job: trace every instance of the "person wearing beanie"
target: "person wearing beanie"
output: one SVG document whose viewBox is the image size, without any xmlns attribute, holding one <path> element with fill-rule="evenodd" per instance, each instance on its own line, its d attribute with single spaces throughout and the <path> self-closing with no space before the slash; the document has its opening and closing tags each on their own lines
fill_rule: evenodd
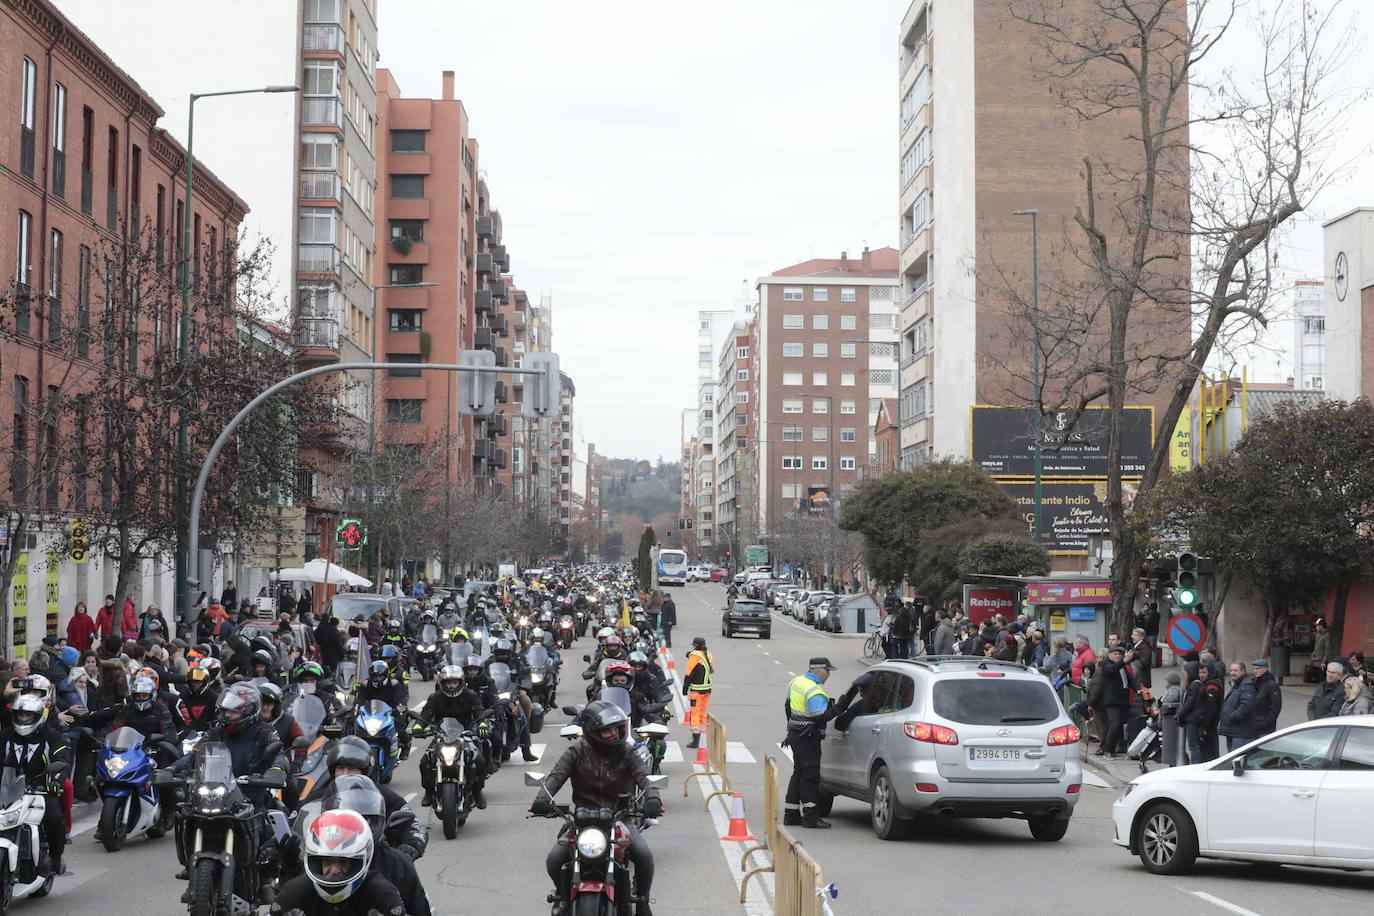
<svg viewBox="0 0 1374 916">
<path fill-rule="evenodd" d="M 1181 675 L 1177 672 L 1170 672 L 1166 678 L 1166 687 L 1159 701 L 1160 726 L 1162 743 L 1161 759 L 1165 766 L 1179 765 L 1181 753 L 1179 711 L 1183 701 L 1184 694 Z"/>
</svg>

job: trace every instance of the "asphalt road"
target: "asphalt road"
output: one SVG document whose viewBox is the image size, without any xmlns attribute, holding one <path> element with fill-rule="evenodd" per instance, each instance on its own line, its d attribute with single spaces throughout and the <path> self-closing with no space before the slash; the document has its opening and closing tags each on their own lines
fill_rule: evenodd
<svg viewBox="0 0 1374 916">
<path fill-rule="evenodd" d="M 837 798 L 828 831 L 796 831 L 839 891 L 834 914 L 894 914 L 924 911 L 986 914 L 993 906 L 1033 913 L 1101 915 L 1105 911 L 1187 914 L 1273 914 L 1358 911 L 1374 907 L 1374 875 L 1204 862 L 1187 878 L 1152 877 L 1127 852 L 1111 844 L 1110 806 L 1118 790 L 1086 785 L 1068 834 L 1060 843 L 1037 844 L 1019 821 L 924 821 L 913 839 L 885 844 L 871 833 L 865 804 Z M 819 633 L 775 614 L 772 640 L 720 637 L 721 585 L 701 583 L 674 590 L 679 618 L 673 654 L 684 660 L 694 635 L 705 636 L 718 664 L 711 710 L 728 730 L 728 768 L 733 788 L 746 796 L 749 828 L 762 829 L 762 763 L 766 754 L 777 758 L 785 787 L 791 763 L 777 744 L 783 733 L 782 705 L 787 681 L 814 655 L 828 655 L 839 668 L 827 686 L 837 697 L 862 670 L 860 639 Z M 540 764 L 509 763 L 488 782 L 488 810 L 475 812 L 455 841 L 445 841 L 436 823 L 419 871 L 437 914 L 497 913 L 541 914 L 548 885 L 542 860 L 554 837 L 554 821 L 525 819 L 533 791 L 523 785 L 523 770 L 548 768 L 561 746 L 556 713 L 535 743 L 546 755 Z M 719 842 L 727 813 L 719 800 L 702 811 L 707 780 L 693 779 L 684 799 L 683 779 L 692 768 L 680 758 L 688 730 L 676 725 L 667 766 L 666 817 L 646 836 L 656 855 L 655 913 L 671 916 L 771 913 L 771 881 L 750 881 L 748 906 L 738 905 L 739 845 Z M 117 854 L 107 854 L 91 837 L 94 812 L 78 811 L 77 835 L 68 850 L 69 874 L 59 879 L 50 899 L 16 902 L 14 913 L 104 914 L 125 911 L 157 916 L 184 912 L 174 853 L 168 840 L 136 841 Z M 580 695 L 579 663 L 591 640 L 583 640 L 568 653 L 562 702 Z M 400 768 L 392 786 L 404 795 L 420 792 L 415 755 Z"/>
</svg>

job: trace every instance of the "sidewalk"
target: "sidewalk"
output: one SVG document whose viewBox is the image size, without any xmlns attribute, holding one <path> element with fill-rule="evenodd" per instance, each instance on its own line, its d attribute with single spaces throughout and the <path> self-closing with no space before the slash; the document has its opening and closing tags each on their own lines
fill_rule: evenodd
<svg viewBox="0 0 1374 916">
<path fill-rule="evenodd" d="M 1120 787 L 1141 774 L 1139 761 L 1123 757 L 1113 760 L 1092 756 L 1097 744 L 1084 738 L 1080 745 L 1083 750 L 1083 765 L 1109 781 L 1116 787 Z M 1316 685 L 1303 684 L 1300 675 L 1285 676 L 1282 688 L 1283 705 L 1278 722 L 1279 728 L 1307 721 L 1307 704 L 1315 692 Z M 1158 685 L 1162 685 L 1170 672 L 1181 670 L 1177 668 L 1158 668 L 1152 670 L 1152 682 L 1157 686 L 1153 689 L 1156 695 L 1163 692 Z M 1158 762 L 1151 761 L 1146 763 L 1147 771 L 1159 769 L 1164 765 Z"/>
</svg>

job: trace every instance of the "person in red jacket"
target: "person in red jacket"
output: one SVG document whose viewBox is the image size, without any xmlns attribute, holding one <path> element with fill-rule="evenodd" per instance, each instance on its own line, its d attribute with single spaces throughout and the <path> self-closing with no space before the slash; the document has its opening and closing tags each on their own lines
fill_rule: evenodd
<svg viewBox="0 0 1374 916">
<path fill-rule="evenodd" d="M 122 630 L 121 635 L 127 640 L 137 640 L 139 636 L 138 612 L 132 598 L 126 597 L 123 607 L 121 624 Z"/>
<path fill-rule="evenodd" d="M 88 612 L 85 602 L 77 602 L 74 611 L 74 615 L 67 628 L 67 643 L 81 652 L 91 649 L 93 638 L 97 630 L 96 622 Z"/>
<path fill-rule="evenodd" d="M 97 613 L 95 620 L 97 631 L 101 638 L 112 635 L 120 635 L 117 631 L 115 625 L 115 617 L 114 598 L 113 594 L 106 594 L 103 605 Z"/>
<path fill-rule="evenodd" d="M 1081 634 L 1075 637 L 1075 657 L 1071 665 L 1071 680 L 1075 685 L 1086 686 L 1082 678 L 1084 666 L 1097 661 L 1096 655 L 1092 649 L 1087 638 Z"/>
</svg>

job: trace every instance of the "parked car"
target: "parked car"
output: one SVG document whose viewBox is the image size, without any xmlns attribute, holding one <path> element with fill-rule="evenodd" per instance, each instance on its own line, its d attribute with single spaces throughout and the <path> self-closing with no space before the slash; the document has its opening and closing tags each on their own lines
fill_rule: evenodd
<svg viewBox="0 0 1374 916">
<path fill-rule="evenodd" d="M 766 605 L 771 609 L 781 609 L 781 599 L 784 592 L 791 587 L 791 583 L 786 581 L 778 580 L 769 584 L 764 593 L 763 597 Z"/>
<path fill-rule="evenodd" d="M 809 591 L 805 589 L 799 589 L 788 597 L 787 613 L 794 618 L 800 620 L 802 616 L 802 610 L 805 606 L 806 601 L 809 597 Z"/>
<path fill-rule="evenodd" d="M 815 626 L 819 615 L 819 609 L 822 603 L 834 597 L 834 593 L 826 591 L 814 591 L 809 593 L 806 603 L 801 609 L 800 619 L 808 625 Z"/>
<path fill-rule="evenodd" d="M 743 598 L 739 598 L 723 610 L 721 634 L 729 639 L 739 633 L 754 633 L 763 639 L 771 639 L 771 618 L 768 608 L 761 600 Z"/>
<path fill-rule="evenodd" d="M 710 582 L 722 582 L 728 577 L 728 570 L 722 567 L 716 567 L 711 569 L 710 576 Z"/>
<path fill-rule="evenodd" d="M 1360 870 L 1374 870 L 1374 743 L 1374 715 L 1320 719 L 1288 727 L 1207 763 L 1161 769 L 1139 776 L 1125 786 L 1113 806 L 1114 842 L 1129 849 L 1151 873 L 1173 875 L 1188 872 L 1199 857 Z"/>
<path fill-rule="evenodd" d="M 343 623 L 351 620 L 360 613 L 365 619 L 379 610 L 385 610 L 389 619 L 394 619 L 400 616 L 400 599 L 387 595 L 359 592 L 338 593 L 331 597 L 324 610 L 324 616 L 333 616 Z"/>
<path fill-rule="evenodd" d="M 1044 676 L 1020 664 L 970 657 L 935 660 L 899 659 L 880 662 L 867 670 L 872 677 L 853 701 L 858 711 L 845 730 L 829 729 L 822 748 L 820 816 L 827 814 L 836 794 L 869 803 L 871 826 L 878 837 L 891 841 L 909 833 L 920 816 L 1026 819 L 1035 840 L 1054 841 L 1064 837 L 1081 789 L 1080 734 Z"/>
</svg>

